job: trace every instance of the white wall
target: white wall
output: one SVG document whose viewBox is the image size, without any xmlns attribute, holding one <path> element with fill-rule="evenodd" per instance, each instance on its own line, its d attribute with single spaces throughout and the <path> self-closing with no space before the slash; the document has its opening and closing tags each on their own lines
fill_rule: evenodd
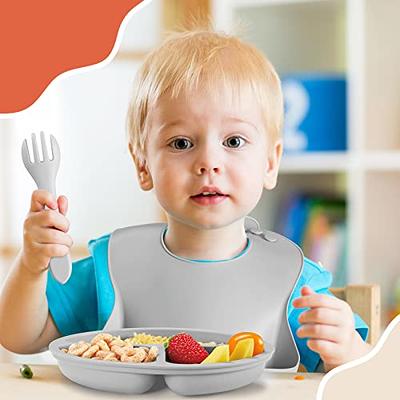
<svg viewBox="0 0 400 400">
<path fill-rule="evenodd" d="M 122 41 L 119 50 L 124 52 L 135 51 L 146 51 L 157 45 L 161 36 L 162 32 L 161 20 L 162 16 L 162 0 L 144 0 L 143 3 L 133 9 L 129 14 L 126 29 L 123 33 Z"/>
<path fill-rule="evenodd" d="M 132 80 L 138 65 L 131 63 L 116 62 L 105 68 L 69 78 L 61 83 L 61 93 L 60 116 L 64 155 L 63 170 L 60 174 L 60 182 L 64 182 L 63 191 L 69 196 L 71 203 L 71 228 L 75 240 L 84 241 L 91 237 L 103 234 L 121 226 L 150 222 L 157 218 L 157 211 L 152 193 L 141 191 L 137 183 L 134 167 L 128 152 L 125 131 L 125 120 Z"/>
</svg>

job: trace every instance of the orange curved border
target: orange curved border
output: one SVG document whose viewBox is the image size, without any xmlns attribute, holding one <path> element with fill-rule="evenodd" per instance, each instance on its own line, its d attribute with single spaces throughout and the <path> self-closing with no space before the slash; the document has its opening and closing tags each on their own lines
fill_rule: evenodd
<svg viewBox="0 0 400 400">
<path fill-rule="evenodd" d="M 115 43 L 121 22 L 130 10 L 143 0 L 71 0 L 65 1 L 43 0 L 28 1 L 16 0 L 3 0 L 0 6 L 0 113 L 12 113 L 20 111 L 32 105 L 55 77 L 64 72 L 73 69 L 98 63 L 106 58 L 111 51 Z"/>
</svg>

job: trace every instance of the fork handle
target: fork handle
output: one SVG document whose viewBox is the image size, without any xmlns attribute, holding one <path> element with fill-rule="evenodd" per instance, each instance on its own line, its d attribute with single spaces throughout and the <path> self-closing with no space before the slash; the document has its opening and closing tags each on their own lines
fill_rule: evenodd
<svg viewBox="0 0 400 400">
<path fill-rule="evenodd" d="M 55 183 L 53 182 L 44 182 L 38 181 L 37 184 L 38 189 L 43 190 L 45 190 L 49 192 L 53 195 L 54 199 L 57 200 L 56 194 L 56 190 Z"/>
<path fill-rule="evenodd" d="M 62 284 L 66 283 L 70 277 L 72 272 L 72 264 L 69 252 L 67 255 L 60 257 L 52 257 L 49 264 L 49 268 L 55 280 Z M 56 198 L 56 193 L 55 182 L 37 182 L 38 189 L 46 190 L 52 194 L 55 200 Z"/>
<path fill-rule="evenodd" d="M 72 268 L 70 255 L 69 253 L 62 257 L 53 257 L 50 261 L 49 267 L 52 274 L 55 279 L 62 284 L 66 283 L 70 277 L 72 272 Z"/>
<path fill-rule="evenodd" d="M 55 257 L 51 258 L 49 265 L 50 270 L 53 276 L 59 283 L 64 284 L 67 282 L 71 275 L 72 271 L 72 265 L 70 255 L 69 253 L 64 256 L 60 257 Z M 56 200 L 55 190 L 55 186 L 53 191 L 51 192 Z"/>
</svg>

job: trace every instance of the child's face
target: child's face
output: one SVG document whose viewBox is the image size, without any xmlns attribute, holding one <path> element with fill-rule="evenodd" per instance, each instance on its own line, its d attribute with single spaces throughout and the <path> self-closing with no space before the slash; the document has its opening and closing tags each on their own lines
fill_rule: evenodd
<svg viewBox="0 0 400 400">
<path fill-rule="evenodd" d="M 150 120 L 148 135 L 146 141 L 146 165 L 141 166 L 136 162 L 140 184 L 145 191 L 154 188 L 159 202 L 168 215 L 168 219 L 200 229 L 212 229 L 224 227 L 246 216 L 255 207 L 261 196 L 263 188 L 272 189 L 275 185 L 281 153 L 281 143 L 276 143 L 271 150 L 264 127 L 263 119 L 260 107 L 250 92 L 241 94 L 240 99 L 231 100 L 231 96 L 221 96 L 218 102 L 202 91 L 194 91 L 187 95 L 183 94 L 173 100 L 167 95 L 162 96 L 149 116 Z M 218 195 L 206 196 L 200 194 L 205 191 L 217 191 Z"/>
</svg>

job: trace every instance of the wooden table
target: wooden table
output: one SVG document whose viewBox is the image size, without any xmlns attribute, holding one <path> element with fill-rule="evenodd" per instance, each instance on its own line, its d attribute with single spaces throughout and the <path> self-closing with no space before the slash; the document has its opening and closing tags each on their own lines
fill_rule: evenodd
<svg viewBox="0 0 400 400">
<path fill-rule="evenodd" d="M 37 400 L 57 400 L 66 399 L 71 400 L 112 399 L 182 399 L 186 398 L 174 393 L 165 387 L 139 395 L 125 395 L 102 392 L 80 386 L 70 381 L 63 376 L 56 365 L 30 365 L 35 376 L 31 379 L 23 379 L 19 372 L 19 364 L 5 363 L 0 363 L 0 398 L 10 400 L 18 399 Z M 232 391 L 210 396 L 196 396 L 197 400 L 209 399 L 244 399 L 249 400 L 253 399 L 274 400 L 280 399 L 291 400 L 314 399 L 323 374 L 294 373 L 269 373 L 265 372 L 254 384 Z M 294 380 L 295 375 L 302 375 L 305 380 Z"/>
</svg>

